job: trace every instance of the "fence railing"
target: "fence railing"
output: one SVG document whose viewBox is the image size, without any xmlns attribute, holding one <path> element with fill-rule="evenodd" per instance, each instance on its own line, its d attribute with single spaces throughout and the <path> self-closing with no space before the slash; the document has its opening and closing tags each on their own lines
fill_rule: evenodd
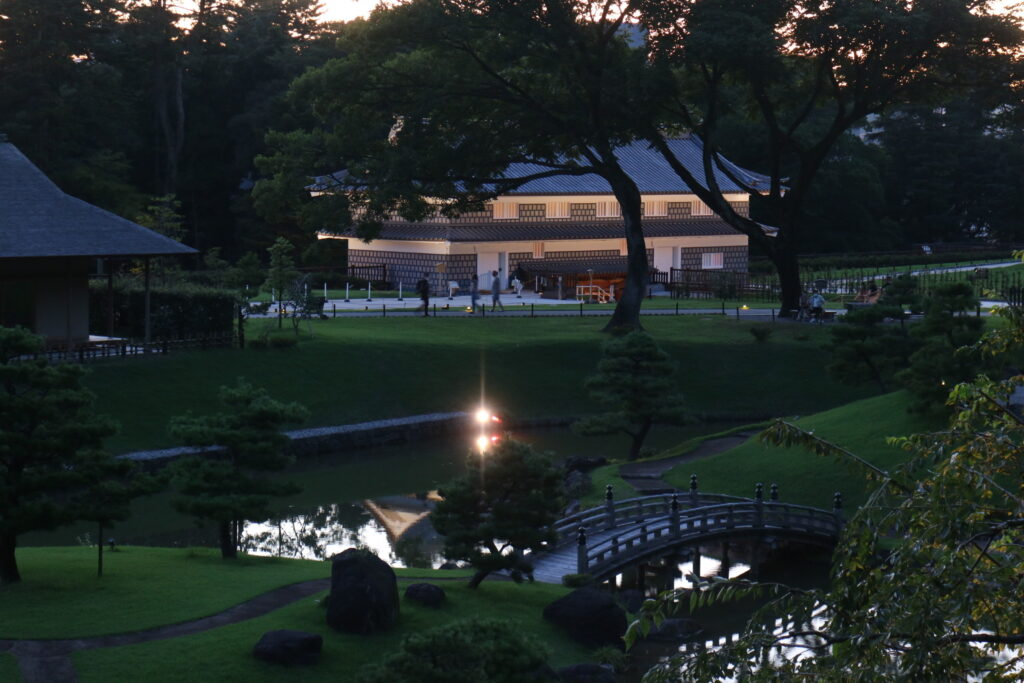
<svg viewBox="0 0 1024 683">
<path fill-rule="evenodd" d="M 123 338 L 112 338 L 75 344 L 71 346 L 55 344 L 37 353 L 24 356 L 24 358 L 41 358 L 53 362 L 72 362 L 83 363 L 106 359 L 131 357 L 166 353 L 187 349 L 231 348 L 238 344 L 237 334 L 227 333 L 200 335 L 188 338 L 156 338 L 146 345 L 145 341 Z"/>
</svg>

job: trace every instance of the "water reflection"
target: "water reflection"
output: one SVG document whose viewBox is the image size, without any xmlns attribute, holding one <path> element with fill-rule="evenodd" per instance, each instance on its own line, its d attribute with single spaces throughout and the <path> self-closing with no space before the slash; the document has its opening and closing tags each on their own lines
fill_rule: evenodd
<svg viewBox="0 0 1024 683">
<path fill-rule="evenodd" d="M 436 490 L 423 494 L 385 497 L 364 500 L 360 503 L 339 503 L 300 509 L 292 507 L 284 514 L 263 522 L 249 522 L 244 525 L 241 549 L 252 554 L 307 559 L 326 559 L 349 548 L 366 548 L 396 567 L 436 568 L 443 563 L 443 542 L 430 523 L 429 515 L 438 498 Z"/>
</svg>

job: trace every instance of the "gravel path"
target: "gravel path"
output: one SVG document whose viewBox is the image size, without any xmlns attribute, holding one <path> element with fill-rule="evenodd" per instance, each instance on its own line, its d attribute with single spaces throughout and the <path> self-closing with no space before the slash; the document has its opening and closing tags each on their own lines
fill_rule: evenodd
<svg viewBox="0 0 1024 683">
<path fill-rule="evenodd" d="M 623 464 L 619 468 L 619 473 L 623 480 L 641 494 L 669 493 L 678 490 L 662 479 L 663 475 L 680 463 L 694 460 L 726 451 L 745 443 L 756 432 L 740 432 L 730 435 L 706 440 L 693 450 L 681 455 L 655 460 Z"/>
</svg>

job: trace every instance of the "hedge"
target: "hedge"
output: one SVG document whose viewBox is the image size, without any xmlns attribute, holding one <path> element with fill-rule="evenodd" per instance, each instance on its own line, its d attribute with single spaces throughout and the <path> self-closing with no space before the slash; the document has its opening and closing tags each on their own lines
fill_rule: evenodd
<svg viewBox="0 0 1024 683">
<path fill-rule="evenodd" d="M 237 309 L 236 295 L 234 291 L 191 285 L 174 287 L 163 286 L 151 288 L 151 335 L 153 339 L 188 339 L 204 336 L 230 334 L 233 330 Z M 114 289 L 114 323 L 113 332 L 115 336 L 138 339 L 145 336 L 145 290 L 137 284 L 118 283 Z M 108 294 L 105 282 L 92 282 L 90 289 L 90 323 L 93 333 L 104 334 L 108 333 Z"/>
</svg>

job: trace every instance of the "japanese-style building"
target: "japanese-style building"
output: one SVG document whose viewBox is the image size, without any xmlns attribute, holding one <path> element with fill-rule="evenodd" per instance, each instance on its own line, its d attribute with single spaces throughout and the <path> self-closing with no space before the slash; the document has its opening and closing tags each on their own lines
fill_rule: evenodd
<svg viewBox="0 0 1024 683">
<path fill-rule="evenodd" d="M 110 259 L 144 259 L 147 273 L 149 257 L 194 254 L 195 250 L 137 224 L 64 193 L 15 147 L 0 136 L 0 325 L 25 327 L 42 336 L 50 346 L 73 346 L 87 342 L 90 338 L 88 277 L 100 271 Z"/>
<path fill-rule="evenodd" d="M 473 274 L 479 274 L 481 287 L 489 288 L 492 270 L 500 271 L 505 282 L 515 273 L 525 274 L 528 288 L 535 277 L 548 278 L 590 271 L 609 277 L 626 271 L 626 246 L 620 208 L 607 182 L 593 174 L 580 176 L 557 176 L 531 181 L 487 204 L 483 210 L 453 218 L 438 217 L 415 223 L 398 219 L 385 221 L 378 238 L 369 243 L 355 240 L 352 232 L 323 229 L 318 236 L 322 239 L 350 239 L 348 254 L 350 272 L 381 273 L 377 277 L 408 289 L 426 272 L 431 274 L 433 288 L 442 292 L 450 281 L 465 287 Z M 641 141 L 619 148 L 616 155 L 641 192 L 649 266 L 666 274 L 672 269 L 747 271 L 748 238 L 719 218 L 695 196 L 657 151 Z M 729 175 L 734 176 L 750 187 L 768 191 L 768 178 L 726 162 L 730 174 L 716 170 L 717 183 L 739 214 L 748 215 L 749 196 Z M 698 137 L 688 136 L 668 141 L 673 153 L 695 176 L 703 181 L 702 144 Z M 520 177 L 546 170 L 529 164 L 513 164 L 506 170 L 506 177 Z M 321 178 L 311 189 L 315 192 L 331 191 L 330 181 Z"/>
</svg>

